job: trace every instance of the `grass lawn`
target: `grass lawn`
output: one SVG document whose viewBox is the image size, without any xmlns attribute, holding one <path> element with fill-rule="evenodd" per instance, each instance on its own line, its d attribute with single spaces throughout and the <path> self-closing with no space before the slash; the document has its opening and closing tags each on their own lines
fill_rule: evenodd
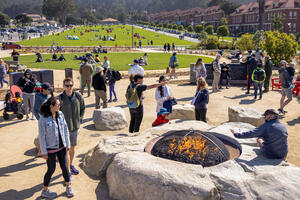
<svg viewBox="0 0 300 200">
<path fill-rule="evenodd" d="M 19 59 L 21 63 L 25 65 L 29 68 L 54 69 L 60 69 L 62 70 L 66 68 L 73 68 L 74 70 L 78 70 L 80 65 L 81 61 L 73 59 L 75 54 L 64 54 L 67 61 L 58 62 L 52 61 L 44 61 L 47 59 L 51 59 L 53 54 L 43 54 L 44 63 L 35 63 L 36 59 L 36 55 L 21 55 Z M 111 63 L 111 67 L 116 70 L 125 71 L 129 70 L 130 66 L 127 64 L 132 64 L 134 59 L 136 59 L 144 55 L 143 53 L 109 53 L 107 54 L 98 54 L 102 62 L 105 55 L 107 55 Z M 168 66 L 169 60 L 172 54 L 156 53 L 148 53 L 148 66 L 143 66 L 145 70 L 149 70 L 164 69 Z M 195 63 L 199 57 L 194 55 L 177 55 L 179 66 L 179 68 L 185 68 L 190 66 L 190 63 Z M 211 63 L 214 59 L 207 57 L 202 57 L 205 63 Z M 2 58 L 5 60 L 12 60 L 11 56 L 10 58 Z"/>
<path fill-rule="evenodd" d="M 20 41 L 19 43 L 25 46 L 51 46 L 54 41 L 61 46 L 97 46 L 101 44 L 103 46 L 116 46 L 114 45 L 123 46 L 132 46 L 132 40 L 131 33 L 132 28 L 130 25 L 118 26 L 120 25 L 109 26 L 114 29 L 111 33 L 107 33 L 106 29 L 108 26 L 94 26 L 92 27 L 82 26 L 75 28 L 75 33 L 73 29 L 58 34 L 46 36 L 42 38 L 37 38 L 29 40 Z M 134 27 L 134 33 L 138 33 L 141 37 L 140 38 L 142 41 L 142 45 L 148 46 L 147 41 L 153 40 L 153 45 L 155 46 L 162 45 L 168 43 L 178 45 L 195 45 L 196 43 L 188 41 L 182 40 L 169 36 L 164 35 L 149 31 Z M 99 34 L 101 37 L 109 35 L 113 38 L 116 34 L 116 41 L 103 41 L 99 40 Z M 70 40 L 65 38 L 69 35 L 79 37 L 79 40 Z M 139 39 L 134 36 L 134 41 L 138 43 Z M 85 30 L 96 30 L 89 32 L 85 32 Z M 79 35 L 83 31 L 83 36 Z M 96 38 L 96 34 L 98 37 Z"/>
</svg>

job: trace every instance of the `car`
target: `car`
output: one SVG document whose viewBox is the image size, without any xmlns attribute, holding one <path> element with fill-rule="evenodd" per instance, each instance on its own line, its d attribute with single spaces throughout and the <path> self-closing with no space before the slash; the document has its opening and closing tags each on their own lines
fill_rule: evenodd
<svg viewBox="0 0 300 200">
<path fill-rule="evenodd" d="M 22 47 L 22 45 L 16 43 L 10 42 L 6 42 L 2 43 L 2 49 L 21 49 Z"/>
</svg>

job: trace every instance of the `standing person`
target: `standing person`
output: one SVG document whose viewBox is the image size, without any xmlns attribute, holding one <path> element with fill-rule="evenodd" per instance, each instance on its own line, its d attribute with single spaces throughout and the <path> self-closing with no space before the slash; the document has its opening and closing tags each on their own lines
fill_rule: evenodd
<svg viewBox="0 0 300 200">
<path fill-rule="evenodd" d="M 265 120 L 266 122 L 260 126 L 254 129 L 247 132 L 239 133 L 235 133 L 232 129 L 231 131 L 234 135 L 234 137 L 239 138 L 249 138 L 258 137 L 257 142 L 260 147 L 261 150 L 263 155 L 267 158 L 274 159 L 285 159 L 287 155 L 288 151 L 288 144 L 287 139 L 288 135 L 287 130 L 285 125 L 279 122 L 278 118 L 278 114 L 275 110 L 271 109 L 267 109 L 264 114 Z"/>
<path fill-rule="evenodd" d="M 227 90 L 230 86 L 231 77 L 230 74 L 231 70 L 229 66 L 230 65 L 226 65 L 228 64 L 224 61 L 221 65 L 221 72 L 219 85 L 219 89 L 222 89 L 222 85 L 223 79 L 226 79 L 226 88 Z"/>
<path fill-rule="evenodd" d="M 195 116 L 196 120 L 206 122 L 207 105 L 209 101 L 209 93 L 207 89 L 207 84 L 204 78 L 202 77 L 200 77 L 197 81 L 197 88 L 196 93 L 191 103 L 195 108 Z"/>
<path fill-rule="evenodd" d="M 170 101 L 173 96 L 171 88 L 167 85 L 167 81 L 164 75 L 163 75 L 159 77 L 159 83 L 163 83 L 162 85 L 157 88 L 155 94 L 155 98 L 157 102 L 156 111 L 157 113 L 161 111 L 159 110 L 164 107 L 165 108 L 167 109 L 167 112 L 171 113 L 172 111 L 172 104 Z M 169 100 L 169 103 L 165 103 L 168 102 Z"/>
<path fill-rule="evenodd" d="M 7 73 L 7 66 L 5 62 L 1 59 L 0 60 L 0 87 L 3 88 L 3 83 L 7 83 L 5 84 L 9 85 L 8 81 L 5 79 L 5 77 Z"/>
<path fill-rule="evenodd" d="M 286 69 L 288 63 L 284 60 L 283 59 L 280 63 L 279 75 L 281 83 L 282 91 L 281 89 L 281 94 L 282 96 L 280 102 L 280 108 L 278 109 L 279 113 L 280 113 L 284 114 L 288 112 L 284 110 L 284 107 L 292 101 L 292 90 L 290 87 L 292 83 L 292 79 L 290 75 Z M 285 101 L 285 97 L 289 98 Z"/>
<path fill-rule="evenodd" d="M 148 56 L 146 52 L 144 55 L 144 64 L 147 65 L 148 65 Z"/>
<path fill-rule="evenodd" d="M 102 74 L 103 68 L 101 67 L 97 67 L 96 69 L 96 73 L 92 78 L 92 85 L 94 89 L 95 97 L 95 105 L 96 109 L 100 109 L 100 98 L 103 102 L 103 108 L 107 108 L 107 98 L 106 89 L 105 78 Z"/>
<path fill-rule="evenodd" d="M 163 49 L 164 47 L 164 53 L 168 52 L 167 51 L 167 44 L 165 42 Z"/>
<path fill-rule="evenodd" d="M 22 93 L 23 97 L 25 110 L 26 116 L 26 120 L 29 120 L 29 113 L 32 112 L 32 120 L 36 119 L 35 118 L 33 112 L 35 97 L 34 89 L 36 85 L 36 81 L 35 80 L 32 76 L 32 72 L 30 69 L 26 69 L 24 73 L 24 76 L 19 79 L 17 83 L 18 86 L 22 89 Z"/>
<path fill-rule="evenodd" d="M 214 76 L 212 86 L 213 92 L 215 92 L 219 91 L 219 86 L 218 86 L 220 78 L 221 72 L 221 67 L 220 63 L 221 55 L 219 54 L 217 54 L 216 58 L 213 62 L 212 64 L 213 76 Z"/>
<path fill-rule="evenodd" d="M 47 82 L 46 82 L 41 85 L 42 91 L 41 93 L 38 93 L 35 95 L 34 110 L 33 112 L 37 120 L 39 120 L 41 115 L 40 113 L 40 109 L 43 103 L 49 99 L 51 97 L 49 96 L 50 94 L 52 98 L 53 96 L 53 89 L 49 83 Z"/>
<path fill-rule="evenodd" d="M 170 58 L 169 65 L 171 69 L 170 78 L 171 80 L 173 74 L 174 79 L 175 78 L 177 78 L 175 71 L 175 69 L 178 65 L 178 61 L 176 56 L 177 54 L 175 51 L 172 56 Z"/>
<path fill-rule="evenodd" d="M 202 60 L 202 58 L 198 58 L 198 59 L 195 65 L 194 70 L 196 73 L 196 80 L 201 77 L 203 77 L 205 80 L 207 76 L 207 71 L 205 65 Z"/>
<path fill-rule="evenodd" d="M 142 48 L 142 42 L 143 41 L 139 40 L 139 48 Z"/>
<path fill-rule="evenodd" d="M 252 81 L 251 77 L 253 72 L 257 67 L 258 63 L 256 59 L 255 58 L 255 54 L 253 54 L 252 53 L 251 58 L 247 63 L 247 80 L 248 78 L 247 86 L 247 90 L 246 94 L 250 94 L 250 89 Z"/>
<path fill-rule="evenodd" d="M 167 45 L 167 49 L 168 53 L 169 53 L 171 49 L 170 44 L 169 42 Z"/>
<path fill-rule="evenodd" d="M 104 68 L 104 73 L 105 77 L 108 82 L 109 87 L 109 91 L 110 99 L 109 98 L 108 102 L 116 102 L 118 101 L 117 96 L 115 90 L 115 84 L 117 80 L 115 78 L 113 73 L 116 73 L 110 68 Z M 115 98 L 113 100 L 112 98 L 113 94 Z"/>
<path fill-rule="evenodd" d="M 84 62 L 80 67 L 79 72 L 81 76 L 81 82 L 82 82 L 81 86 L 81 90 L 80 90 L 82 95 L 83 95 L 84 89 L 87 84 L 88 90 L 88 97 L 90 96 L 90 92 L 91 78 L 93 71 L 92 65 L 88 64 L 88 59 L 86 58 L 85 57 Z"/>
<path fill-rule="evenodd" d="M 56 165 L 56 158 L 58 159 L 63 175 L 66 185 L 66 193 L 68 197 L 73 197 L 74 193 L 71 187 L 70 180 L 70 173 L 68 169 L 66 155 L 70 148 L 70 140 L 68 128 L 63 113 L 59 111 L 60 106 L 60 102 L 58 98 L 51 97 L 42 105 L 41 110 L 41 117 L 39 121 L 39 138 L 40 146 L 42 157 L 46 160 L 47 164 L 47 171 L 44 177 L 44 186 L 42 191 L 41 196 L 45 198 L 54 198 L 58 195 L 54 192 L 51 192 L 48 188 L 50 181 L 52 176 L 55 171 Z"/>
<path fill-rule="evenodd" d="M 134 82 L 131 82 L 127 89 L 126 95 L 127 103 L 129 107 L 130 115 L 131 118 L 129 127 L 129 131 L 130 133 L 139 132 L 140 127 L 143 117 L 144 110 L 143 107 L 143 101 L 144 97 L 143 92 L 150 89 L 156 88 L 164 84 L 162 83 L 150 85 L 144 85 L 143 82 L 143 76 L 139 74 L 138 74 L 134 76 Z"/>
<path fill-rule="evenodd" d="M 19 52 L 16 51 L 16 49 L 13 49 L 13 52 L 11 53 L 11 57 L 13 57 L 13 61 L 17 61 L 18 63 L 19 59 L 19 55 L 20 56 Z"/>
<path fill-rule="evenodd" d="M 255 53 L 255 59 L 256 59 L 258 63 L 262 64 L 262 62 L 263 54 L 259 48 L 258 48 Z"/>
<path fill-rule="evenodd" d="M 84 100 L 81 94 L 75 91 L 73 91 L 73 86 L 74 82 L 71 78 L 67 78 L 63 80 L 64 92 L 59 95 L 60 99 L 62 102 L 61 110 L 65 117 L 70 135 L 70 143 L 71 145 L 69 153 L 69 168 L 72 174 L 77 174 L 80 172 L 74 167 L 76 166 L 72 165 L 74 157 L 75 151 L 75 147 L 77 144 L 77 139 L 80 126 L 83 120 L 85 109 L 85 105 Z"/>
<path fill-rule="evenodd" d="M 152 47 L 153 45 L 153 40 L 150 41 L 151 45 Z"/>
<path fill-rule="evenodd" d="M 269 92 L 269 89 L 270 79 L 272 75 L 273 64 L 272 61 L 271 61 L 269 56 L 266 56 L 265 59 L 265 66 L 266 78 L 264 84 L 264 91 L 265 93 Z"/>
<path fill-rule="evenodd" d="M 139 65 L 139 61 L 140 60 L 136 59 L 135 58 L 134 63 L 131 68 L 130 68 L 128 72 L 128 76 L 133 75 L 133 76 L 139 74 L 142 76 L 144 76 L 144 69 L 140 66 Z"/>
<path fill-rule="evenodd" d="M 175 45 L 176 44 L 172 43 L 172 51 L 175 51 Z"/>
<path fill-rule="evenodd" d="M 104 56 L 104 61 L 102 65 L 102 68 L 108 68 L 106 69 L 110 68 L 110 62 L 107 56 Z"/>
<path fill-rule="evenodd" d="M 259 88 L 260 95 L 259 99 L 262 99 L 262 93 L 263 95 L 262 88 L 263 84 L 265 80 L 266 74 L 264 70 L 262 68 L 261 64 L 258 64 L 258 66 L 253 72 L 251 78 L 253 82 L 254 86 L 254 99 L 258 98 L 257 97 L 257 91 Z"/>
</svg>

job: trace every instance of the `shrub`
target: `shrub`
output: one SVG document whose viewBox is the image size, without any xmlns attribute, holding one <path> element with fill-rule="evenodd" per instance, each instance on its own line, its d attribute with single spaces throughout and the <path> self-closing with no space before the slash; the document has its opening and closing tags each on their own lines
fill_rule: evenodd
<svg viewBox="0 0 300 200">
<path fill-rule="evenodd" d="M 192 25 L 189 25 L 187 29 L 189 33 L 190 32 L 194 32 L 194 29 Z"/>
<path fill-rule="evenodd" d="M 203 25 L 200 25 L 200 24 L 195 27 L 195 32 L 198 33 L 202 32 L 203 30 Z"/>
<path fill-rule="evenodd" d="M 206 27 L 205 30 L 209 35 L 210 33 L 210 35 L 214 33 L 214 29 L 213 25 L 210 25 Z"/>
<path fill-rule="evenodd" d="M 223 26 L 219 26 L 217 29 L 217 35 L 220 37 L 224 37 L 229 35 L 229 30 L 227 26 L 228 25 L 221 25 Z"/>
<path fill-rule="evenodd" d="M 179 29 L 178 28 L 177 24 L 174 24 L 172 28 L 175 30 Z"/>
<path fill-rule="evenodd" d="M 252 35 L 248 33 L 247 33 L 243 35 L 242 36 L 239 40 L 238 40 L 236 44 L 238 49 L 241 51 L 250 50 L 254 49 L 253 48 L 252 41 Z"/>
<path fill-rule="evenodd" d="M 184 26 L 183 25 L 179 25 L 181 26 L 178 26 L 178 30 L 180 31 L 184 30 Z"/>
</svg>

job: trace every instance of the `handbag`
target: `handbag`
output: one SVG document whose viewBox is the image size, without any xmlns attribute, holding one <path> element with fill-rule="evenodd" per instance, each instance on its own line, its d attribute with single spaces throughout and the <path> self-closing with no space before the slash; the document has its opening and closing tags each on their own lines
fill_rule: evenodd
<svg viewBox="0 0 300 200">
<path fill-rule="evenodd" d="M 169 74 L 170 73 L 170 69 L 169 65 L 166 69 L 166 74 Z"/>
<path fill-rule="evenodd" d="M 175 98 L 174 98 L 170 99 L 170 100 L 172 104 L 173 105 L 177 105 L 177 99 Z"/>
</svg>

